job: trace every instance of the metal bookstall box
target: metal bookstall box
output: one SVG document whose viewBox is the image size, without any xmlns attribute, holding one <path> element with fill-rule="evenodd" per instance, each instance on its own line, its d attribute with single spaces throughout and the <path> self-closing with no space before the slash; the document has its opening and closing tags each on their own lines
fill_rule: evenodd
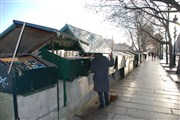
<svg viewBox="0 0 180 120">
<path fill-rule="evenodd" d="M 48 44 L 41 49 L 41 54 L 42 58 L 57 65 L 58 67 L 58 79 L 63 80 L 64 92 L 64 106 L 66 106 L 67 99 L 66 88 L 66 82 L 71 82 L 75 80 L 78 76 L 88 76 L 90 66 L 92 57 L 92 54 L 97 53 L 111 53 L 111 49 L 110 48 L 105 42 L 101 36 L 95 34 L 81 29 L 68 24 L 66 24 L 62 29 L 57 32 L 57 37 L 51 41 L 52 42 Z M 79 54 L 69 56 L 67 53 L 68 53 L 68 51 L 75 52 Z M 66 55 L 62 52 L 63 50 L 66 54 Z"/>
<path fill-rule="evenodd" d="M 138 65 L 142 63 L 144 59 L 143 54 L 142 52 L 136 51 L 135 51 L 138 55 L 139 60 L 138 61 Z"/>
<path fill-rule="evenodd" d="M 118 71 L 120 75 L 120 79 L 124 78 L 124 74 L 125 60 L 125 56 L 116 51 L 113 51 L 113 56 L 115 57 L 115 61 L 114 70 L 115 68 L 117 72 Z"/>
<path fill-rule="evenodd" d="M 66 90 L 66 82 L 70 82 L 74 81 L 76 77 L 81 76 L 88 76 L 90 66 L 91 62 L 92 56 L 95 53 L 111 53 L 111 49 L 110 48 L 106 43 L 101 36 L 81 29 L 68 24 L 66 24 L 61 30 L 57 32 L 57 38 L 53 39 L 50 44 L 48 44 L 41 49 L 41 54 L 42 58 L 57 65 L 58 67 L 58 79 L 63 80 L 64 96 L 64 106 L 66 106 L 67 99 Z M 68 51 L 75 52 L 79 54 L 69 56 L 67 53 L 68 53 Z M 62 54 L 64 53 L 61 51 L 63 51 L 67 54 Z"/>
<path fill-rule="evenodd" d="M 38 54 L 35 51 L 37 50 L 45 44 L 49 42 L 49 39 L 53 37 L 54 35 L 54 29 L 52 29 L 32 24 L 14 20 L 12 25 L 1 34 L 0 39 L 0 77 L 1 81 L 0 86 L 0 92 L 3 92 L 13 94 L 14 110 L 15 114 L 15 118 L 18 119 L 17 100 L 17 96 L 15 95 L 28 95 L 28 94 L 46 87 L 54 86 L 57 82 L 58 80 L 57 67 L 53 64 L 38 57 L 34 54 Z"/>
<path fill-rule="evenodd" d="M 123 73 L 124 71 L 124 77 L 127 76 L 128 73 L 130 72 L 129 67 L 129 66 L 131 55 L 128 54 L 124 52 L 117 52 L 120 54 L 124 56 L 125 60 L 125 65 L 123 71 L 124 69 Z"/>
<path fill-rule="evenodd" d="M 144 57 L 143 52 L 139 52 L 140 56 L 140 62 L 142 63 L 143 62 L 145 58 Z"/>
<path fill-rule="evenodd" d="M 142 63 L 144 59 L 143 54 L 142 52 L 138 52 L 137 50 L 137 52 L 139 55 L 139 64 L 141 64 Z"/>
<path fill-rule="evenodd" d="M 119 52 L 113 52 L 113 56 L 115 56 L 115 66 L 113 66 L 117 69 L 120 69 L 124 67 L 125 67 L 125 56 L 123 55 Z"/>
<path fill-rule="evenodd" d="M 92 33 L 73 26 L 68 24 L 66 24 L 59 32 L 59 36 L 58 38 L 53 40 L 52 43 L 46 46 L 41 50 L 41 54 L 42 58 L 47 60 L 57 65 L 59 70 L 58 74 L 60 79 L 65 81 L 72 82 L 76 77 L 81 76 L 87 76 L 88 74 L 91 62 L 91 55 L 94 53 L 108 53 L 112 52 L 108 45 L 104 42 L 101 36 Z M 70 51 L 75 51 L 79 54 L 77 54 L 73 56 L 63 55 L 59 55 L 57 54 L 59 50 Z"/>
<path fill-rule="evenodd" d="M 146 59 L 148 54 L 147 52 L 142 52 L 143 54 L 143 58 Z M 160 54 L 160 58 L 163 58 L 161 56 Z"/>
<path fill-rule="evenodd" d="M 48 50 L 42 49 L 41 52 L 42 58 L 48 60 L 48 61 L 53 63 L 57 65 L 58 67 L 58 76 L 59 80 L 64 80 L 70 82 L 71 82 L 76 78 L 80 76 L 87 76 L 88 74 L 89 69 L 90 65 L 90 59 L 85 57 L 62 57 L 57 54 L 54 53 Z"/>
<path fill-rule="evenodd" d="M 134 68 L 139 66 L 140 62 L 140 53 L 135 51 L 127 51 L 135 55 L 134 60 Z"/>
<path fill-rule="evenodd" d="M 143 62 L 144 58 L 143 52 L 137 51 L 128 51 L 134 53 L 138 55 L 138 63 L 137 64 L 139 65 Z M 136 60 L 136 57 L 135 58 Z"/>
<path fill-rule="evenodd" d="M 134 68 L 135 55 L 132 53 L 128 51 L 126 51 L 124 52 L 130 55 L 129 66 L 128 64 L 129 69 L 128 67 L 130 73 Z"/>
<path fill-rule="evenodd" d="M 136 51 L 137 54 L 138 52 L 139 58 L 139 64 L 143 62 L 144 58 L 144 56 L 142 52 Z"/>
<path fill-rule="evenodd" d="M 21 95 L 24 94 L 35 91 L 35 90 L 40 89 L 44 87 L 47 87 L 56 83 L 57 83 L 57 74 L 56 76 L 57 71 L 56 67 L 50 63 L 48 62 L 43 61 L 40 59 L 36 57 L 29 55 L 27 56 L 20 56 L 13 59 L 14 58 L 0 58 L 0 69 L 1 73 L 0 73 L 2 84 L 1 82 L 0 90 L 1 92 L 12 93 L 13 93 L 13 88 L 16 87 L 16 93 Z M 13 61 L 12 69 L 11 70 L 9 74 L 8 72 L 9 68 L 11 64 L 11 61 Z"/>
</svg>

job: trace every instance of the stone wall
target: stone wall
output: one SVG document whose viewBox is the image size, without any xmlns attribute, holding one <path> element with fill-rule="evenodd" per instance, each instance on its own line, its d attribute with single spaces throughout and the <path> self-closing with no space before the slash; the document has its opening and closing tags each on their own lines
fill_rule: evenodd
<svg viewBox="0 0 180 120">
<path fill-rule="evenodd" d="M 97 94 L 93 89 L 93 82 L 92 78 L 93 74 L 91 73 L 86 77 L 81 76 L 75 79 L 71 82 L 66 82 L 66 91 L 67 99 L 66 106 L 64 106 L 64 100 L 63 81 L 59 80 L 59 110 L 58 112 L 57 95 L 57 85 L 52 86 L 48 88 L 46 88 L 40 91 L 35 91 L 34 93 L 23 95 L 18 95 L 17 98 L 18 110 L 19 118 L 23 120 L 42 120 L 49 119 L 53 120 L 64 119 L 69 119 L 79 111 L 84 108 L 87 104 L 91 102 L 97 98 Z M 12 96 L 11 94 L 1 93 L 1 104 L 0 102 L 1 110 L 1 119 L 5 120 L 14 119 L 14 113 Z M 110 82 L 111 84 L 115 82 L 120 79 L 120 72 L 117 70 L 116 72 L 110 75 Z M 3 110 L 2 108 L 3 105 Z"/>
</svg>

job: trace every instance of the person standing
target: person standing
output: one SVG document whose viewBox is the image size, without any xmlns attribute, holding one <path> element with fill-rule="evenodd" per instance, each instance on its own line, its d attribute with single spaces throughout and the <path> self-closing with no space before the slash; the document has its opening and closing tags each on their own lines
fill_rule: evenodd
<svg viewBox="0 0 180 120">
<path fill-rule="evenodd" d="M 154 60 L 156 60 L 156 53 L 154 53 Z"/>
<path fill-rule="evenodd" d="M 112 53 L 108 56 L 110 56 L 110 60 L 106 57 L 101 54 L 103 53 L 100 53 L 96 54 L 94 59 L 92 60 L 90 69 L 93 73 L 94 72 L 93 80 L 94 82 L 94 89 L 97 93 L 98 91 L 99 100 L 100 104 L 99 106 L 101 109 L 104 108 L 105 104 L 107 106 L 110 104 L 109 99 L 109 73 L 108 75 L 109 70 L 108 67 L 112 67 L 114 64 L 114 60 L 112 54 Z"/>
<path fill-rule="evenodd" d="M 154 60 L 154 52 L 151 53 L 152 57 L 152 60 Z"/>
</svg>

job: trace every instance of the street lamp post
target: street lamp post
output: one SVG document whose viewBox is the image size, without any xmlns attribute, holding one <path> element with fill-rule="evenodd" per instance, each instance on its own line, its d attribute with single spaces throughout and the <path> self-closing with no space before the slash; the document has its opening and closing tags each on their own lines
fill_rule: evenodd
<svg viewBox="0 0 180 120">
<path fill-rule="evenodd" d="M 176 66 L 176 58 L 175 45 L 175 41 L 177 34 L 176 35 L 177 29 L 176 31 L 176 26 L 175 24 L 174 30 L 174 52 L 173 56 L 174 54 L 173 58 L 174 62 L 174 66 Z M 174 18 L 173 17 L 173 22 L 176 23 L 178 21 L 178 17 L 177 19 L 176 14 Z"/>
</svg>

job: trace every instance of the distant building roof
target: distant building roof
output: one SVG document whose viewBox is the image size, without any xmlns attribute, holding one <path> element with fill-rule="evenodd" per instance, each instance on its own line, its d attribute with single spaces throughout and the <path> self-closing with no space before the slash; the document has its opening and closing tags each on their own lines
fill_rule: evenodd
<svg viewBox="0 0 180 120">
<path fill-rule="evenodd" d="M 130 46 L 124 43 L 123 44 L 119 43 L 120 44 L 114 44 L 114 48 L 113 49 L 117 51 L 123 51 L 130 50 L 132 48 Z"/>
</svg>

